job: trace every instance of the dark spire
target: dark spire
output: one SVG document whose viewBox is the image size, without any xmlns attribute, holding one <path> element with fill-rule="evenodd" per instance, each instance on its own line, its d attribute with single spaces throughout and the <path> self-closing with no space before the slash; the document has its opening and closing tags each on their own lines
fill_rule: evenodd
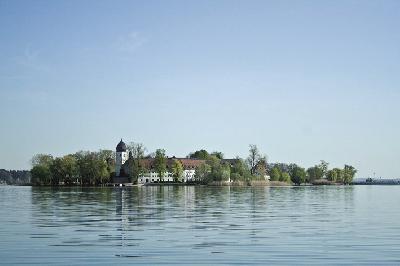
<svg viewBox="0 0 400 266">
<path fill-rule="evenodd" d="M 122 137 L 121 140 L 116 147 L 116 152 L 126 152 L 127 150 L 126 144 L 122 141 Z"/>
</svg>

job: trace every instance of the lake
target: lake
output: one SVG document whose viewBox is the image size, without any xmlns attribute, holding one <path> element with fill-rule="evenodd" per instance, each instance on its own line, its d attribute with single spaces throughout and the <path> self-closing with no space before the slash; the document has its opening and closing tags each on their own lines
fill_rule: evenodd
<svg viewBox="0 0 400 266">
<path fill-rule="evenodd" d="M 48 188 L 0 186 L 0 264 L 76 265 L 147 264 L 293 264 L 300 265 L 323 264 L 400 264 L 400 186 L 335 186 L 303 187 L 212 187 L 190 186 L 160 186 L 117 188 Z"/>
</svg>

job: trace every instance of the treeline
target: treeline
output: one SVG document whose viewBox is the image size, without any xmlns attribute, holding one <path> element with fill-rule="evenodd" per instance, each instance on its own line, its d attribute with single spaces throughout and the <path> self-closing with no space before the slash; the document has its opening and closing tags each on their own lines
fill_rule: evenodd
<svg viewBox="0 0 400 266">
<path fill-rule="evenodd" d="M 24 170 L 10 170 L 0 169 L 0 184 L 15 185 L 24 185 L 29 184 L 31 179 L 31 175 L 30 171 Z"/>
<path fill-rule="evenodd" d="M 225 182 L 230 181 L 235 182 L 240 181 L 244 182 L 259 181 L 265 181 L 267 177 L 267 161 L 266 156 L 261 155 L 256 145 L 250 145 L 249 156 L 245 159 L 237 157 L 234 159 L 224 159 L 224 156 L 222 152 L 214 152 L 210 153 L 205 150 L 200 150 L 190 154 L 187 156 L 188 158 L 205 160 L 205 162 L 196 168 L 195 178 L 195 182 L 206 184 L 213 182 Z"/>
<path fill-rule="evenodd" d="M 280 163 L 270 164 L 268 170 L 270 178 L 270 181 L 274 181 L 291 182 L 298 185 L 303 183 L 316 184 L 332 184 L 336 183 L 343 184 L 349 184 L 352 182 L 357 171 L 354 167 L 349 165 L 345 165 L 343 169 L 339 168 L 335 168 L 331 169 L 328 168 L 329 164 L 322 159 L 320 164 L 313 166 L 307 169 L 301 167 L 295 164 L 290 164 Z"/>
<path fill-rule="evenodd" d="M 224 160 L 222 152 L 215 152 L 210 154 L 204 150 L 197 151 L 189 155 L 189 158 L 203 159 L 207 162 L 196 169 L 196 181 L 204 183 L 209 183 L 213 181 L 242 181 L 246 182 L 257 181 L 268 181 L 299 185 L 304 184 L 351 184 L 357 171 L 353 166 L 345 165 L 343 169 L 339 168 L 328 169 L 329 164 L 322 159 L 320 164 L 311 167 L 306 169 L 296 164 L 274 163 L 268 163 L 265 155 L 261 155 L 256 145 L 250 145 L 249 154 L 246 159 L 238 158 Z"/>
<path fill-rule="evenodd" d="M 115 152 L 108 150 L 101 150 L 97 152 L 81 151 L 74 154 L 70 154 L 62 157 L 53 157 L 52 155 L 44 154 L 38 154 L 33 157 L 31 161 L 32 165 L 31 174 L 31 181 L 32 185 L 51 185 L 55 186 L 60 185 L 104 185 L 109 183 L 115 167 Z"/>
</svg>

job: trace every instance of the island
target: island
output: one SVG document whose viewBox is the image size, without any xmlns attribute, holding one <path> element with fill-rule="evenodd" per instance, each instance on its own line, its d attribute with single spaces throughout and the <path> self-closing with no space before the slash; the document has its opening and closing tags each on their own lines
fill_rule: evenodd
<svg viewBox="0 0 400 266">
<path fill-rule="evenodd" d="M 204 149 L 198 150 L 189 154 L 183 158 L 173 156 L 168 158 L 164 149 L 158 149 L 153 153 L 146 154 L 146 147 L 141 143 L 130 142 L 128 146 L 121 138 L 114 151 L 110 150 L 100 150 L 95 152 L 87 151 L 81 151 L 60 157 L 54 157 L 49 154 L 40 154 L 34 155 L 31 161 L 32 165 L 31 174 L 31 184 L 35 186 L 120 186 L 173 184 L 178 185 L 221 185 L 244 186 L 267 185 L 272 186 L 295 185 L 331 185 L 350 184 L 357 171 L 353 166 L 344 164 L 344 168 L 328 168 L 329 164 L 323 160 L 318 164 L 307 169 L 293 163 L 267 163 L 267 157 L 260 152 L 256 145 L 249 145 L 249 156 L 245 159 L 239 157 L 233 158 L 225 158 L 222 152 L 209 152 Z"/>
</svg>

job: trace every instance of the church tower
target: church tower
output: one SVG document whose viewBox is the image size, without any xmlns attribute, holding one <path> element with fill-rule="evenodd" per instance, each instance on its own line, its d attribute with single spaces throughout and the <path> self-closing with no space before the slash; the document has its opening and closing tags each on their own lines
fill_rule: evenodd
<svg viewBox="0 0 400 266">
<path fill-rule="evenodd" d="M 121 171 L 123 165 L 128 159 L 128 154 L 126 144 L 121 140 L 116 147 L 116 157 L 115 172 L 116 176 L 121 176 L 121 174 L 124 175 L 122 170 L 122 174 Z"/>
</svg>

